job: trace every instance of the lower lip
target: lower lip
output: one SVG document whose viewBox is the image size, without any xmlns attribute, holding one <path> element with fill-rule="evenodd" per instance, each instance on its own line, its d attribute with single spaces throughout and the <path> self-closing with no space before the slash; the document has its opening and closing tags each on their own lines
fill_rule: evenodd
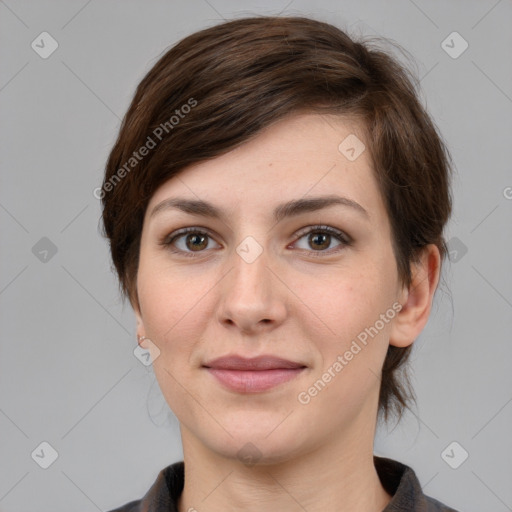
<svg viewBox="0 0 512 512">
<path fill-rule="evenodd" d="M 243 393 L 255 393 L 268 390 L 288 381 L 298 376 L 305 368 L 283 369 L 277 369 L 256 371 L 240 370 L 228 370 L 212 368 L 207 368 L 209 372 L 217 378 L 223 385 L 231 390 Z"/>
</svg>

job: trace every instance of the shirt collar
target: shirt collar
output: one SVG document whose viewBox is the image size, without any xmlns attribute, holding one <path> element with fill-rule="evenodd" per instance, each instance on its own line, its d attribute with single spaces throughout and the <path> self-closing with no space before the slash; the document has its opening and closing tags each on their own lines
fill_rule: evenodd
<svg viewBox="0 0 512 512">
<path fill-rule="evenodd" d="M 431 498 L 424 495 L 419 482 L 413 470 L 409 467 L 395 460 L 374 456 L 374 463 L 379 477 L 385 489 L 393 498 L 382 512 L 457 512 L 452 509 Z M 180 461 L 168 466 L 160 471 L 156 480 L 144 497 L 138 504 L 138 508 L 121 508 L 116 512 L 178 512 L 177 504 L 183 490 L 184 482 L 184 462 Z"/>
</svg>

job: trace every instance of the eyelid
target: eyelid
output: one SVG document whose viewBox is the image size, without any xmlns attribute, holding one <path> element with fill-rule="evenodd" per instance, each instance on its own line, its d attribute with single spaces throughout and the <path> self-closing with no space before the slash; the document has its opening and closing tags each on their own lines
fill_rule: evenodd
<svg viewBox="0 0 512 512">
<path fill-rule="evenodd" d="M 179 237 L 189 233 L 197 233 L 210 236 L 212 238 L 214 238 L 211 231 L 206 228 L 199 227 L 193 226 L 189 226 L 191 227 L 186 227 L 178 229 L 169 234 L 165 235 L 160 241 L 163 245 L 167 245 Z"/>
<path fill-rule="evenodd" d="M 342 247 L 350 246 L 354 240 L 350 236 L 343 231 L 328 225 L 320 225 L 316 224 L 303 227 L 293 235 L 294 239 L 293 244 L 305 236 L 309 234 L 320 232 L 326 233 L 333 236 L 338 239 Z M 159 242 L 159 244 L 169 249 L 177 239 L 189 233 L 194 233 L 206 236 L 216 241 L 214 236 L 211 231 L 206 228 L 196 226 L 192 226 L 179 229 L 163 237 Z M 335 248 L 323 251 L 318 251 L 303 249 L 298 250 L 306 251 L 310 254 L 320 257 L 324 255 L 326 256 L 340 251 Z M 171 252 L 189 256 L 194 256 L 204 254 L 208 251 L 183 251 L 172 247 Z"/>
<path fill-rule="evenodd" d="M 349 244 L 353 241 L 351 237 L 343 231 L 334 227 L 326 225 L 311 225 L 303 228 L 297 232 L 294 236 L 300 238 L 307 234 L 318 232 L 325 232 L 332 235 L 339 237 L 344 243 Z"/>
<path fill-rule="evenodd" d="M 174 247 L 173 244 L 177 239 L 182 237 L 190 233 L 194 233 L 206 236 L 215 241 L 215 239 L 210 230 L 201 227 L 191 226 L 176 230 L 169 234 L 164 236 L 159 242 L 159 246 L 160 245 L 174 253 L 186 256 L 187 257 L 196 257 L 196 254 L 201 256 L 201 253 L 206 253 L 206 251 L 199 251 L 196 253 L 193 251 L 183 251 Z"/>
<path fill-rule="evenodd" d="M 304 236 L 316 233 L 326 233 L 338 240 L 339 244 L 333 248 L 325 250 L 316 251 L 311 249 L 296 249 L 307 254 L 307 257 L 320 258 L 327 258 L 330 256 L 337 255 L 345 249 L 353 244 L 353 239 L 342 230 L 326 225 L 310 225 L 299 230 L 294 236 L 295 240 L 293 243 L 294 246 Z"/>
</svg>

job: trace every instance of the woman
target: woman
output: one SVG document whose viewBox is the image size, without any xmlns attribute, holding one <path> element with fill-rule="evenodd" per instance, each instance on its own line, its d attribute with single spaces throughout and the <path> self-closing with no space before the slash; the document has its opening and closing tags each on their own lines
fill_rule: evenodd
<svg viewBox="0 0 512 512">
<path fill-rule="evenodd" d="M 191 35 L 166 52 L 140 83 L 108 161 L 101 193 L 104 225 L 120 283 L 136 314 L 138 343 L 151 354 L 154 370 L 164 397 L 180 422 L 184 459 L 163 469 L 145 497 L 116 510 L 125 511 L 305 510 L 374 512 L 381 511 L 453 511 L 423 493 L 413 470 L 395 461 L 373 456 L 373 443 L 378 415 L 400 414 L 413 397 L 402 372 L 412 345 L 427 322 L 446 250 L 442 231 L 451 213 L 449 153 L 420 102 L 409 74 L 387 53 L 354 41 L 334 26 L 305 18 L 258 17 L 234 20 Z"/>
</svg>

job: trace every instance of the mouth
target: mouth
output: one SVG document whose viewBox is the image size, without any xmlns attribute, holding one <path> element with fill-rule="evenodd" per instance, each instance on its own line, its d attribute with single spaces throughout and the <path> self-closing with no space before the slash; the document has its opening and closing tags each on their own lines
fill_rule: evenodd
<svg viewBox="0 0 512 512">
<path fill-rule="evenodd" d="M 225 356 L 206 363 L 202 366 L 212 375 L 225 387 L 233 391 L 241 393 L 253 393 L 264 392 L 291 380 L 295 378 L 308 367 L 304 364 L 272 356 L 262 356 L 254 358 L 246 358 L 238 356 Z"/>
</svg>

